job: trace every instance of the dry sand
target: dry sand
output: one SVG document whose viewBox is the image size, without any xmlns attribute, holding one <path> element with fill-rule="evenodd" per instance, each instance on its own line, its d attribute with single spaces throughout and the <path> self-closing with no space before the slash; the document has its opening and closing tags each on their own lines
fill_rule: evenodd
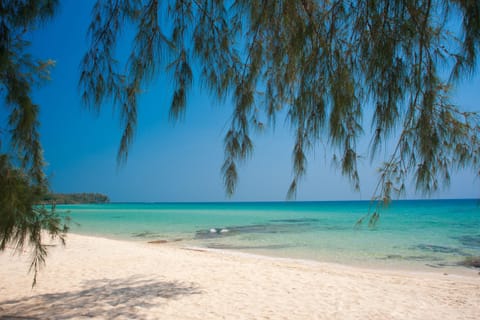
<svg viewBox="0 0 480 320">
<path fill-rule="evenodd" d="M 27 274 L 29 255 L 13 256 L 9 250 L 0 254 L 0 319 L 228 319 L 480 319 L 480 276 L 466 276 L 362 269 L 323 263 L 261 257 L 228 252 L 188 250 L 161 244 L 132 243 L 70 234 L 67 240 L 67 247 L 51 247 L 46 268 L 40 273 L 37 287 L 31 289 L 32 274 Z"/>
</svg>

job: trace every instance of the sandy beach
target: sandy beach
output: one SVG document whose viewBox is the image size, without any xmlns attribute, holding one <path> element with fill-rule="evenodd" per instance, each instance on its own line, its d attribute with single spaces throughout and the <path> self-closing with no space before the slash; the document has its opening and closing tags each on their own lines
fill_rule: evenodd
<svg viewBox="0 0 480 320">
<path fill-rule="evenodd" d="M 451 274 L 363 269 L 324 263 L 272 258 L 218 251 L 208 251 L 174 247 L 169 245 L 127 242 L 69 234 L 66 247 L 51 247 L 46 267 L 40 273 L 37 286 L 31 290 L 32 275 L 27 273 L 29 253 L 12 256 L 12 251 L 8 250 L 0 254 L 0 319 L 246 319 L 478 319 L 480 312 L 480 276 L 463 276 Z"/>
</svg>

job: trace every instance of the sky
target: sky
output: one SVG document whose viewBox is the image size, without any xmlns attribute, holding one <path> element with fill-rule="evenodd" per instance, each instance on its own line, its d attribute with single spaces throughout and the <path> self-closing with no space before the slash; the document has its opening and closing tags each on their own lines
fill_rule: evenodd
<svg viewBox="0 0 480 320">
<path fill-rule="evenodd" d="M 116 155 L 121 136 L 120 120 L 110 105 L 105 105 L 99 114 L 88 110 L 82 105 L 78 85 L 80 62 L 87 47 L 87 31 L 93 1 L 62 0 L 59 11 L 55 18 L 33 33 L 30 52 L 37 58 L 56 60 L 56 65 L 51 74 L 51 80 L 35 90 L 33 100 L 41 106 L 41 136 L 45 157 L 48 164 L 47 170 L 52 190 L 59 193 L 96 192 L 107 194 L 112 201 L 121 202 L 284 201 L 292 176 L 291 152 L 293 147 L 293 133 L 281 118 L 275 128 L 254 136 L 254 156 L 240 166 L 237 190 L 232 198 L 226 197 L 220 171 L 223 160 L 223 138 L 227 130 L 232 108 L 228 101 L 222 104 L 214 101 L 194 83 L 194 90 L 190 93 L 186 116 L 181 122 L 173 123 L 168 120 L 168 108 L 170 101 L 169 79 L 161 76 L 140 98 L 137 129 L 134 142 L 130 149 L 127 163 L 119 168 L 116 162 Z M 354 191 L 348 181 L 330 163 L 331 155 L 326 148 L 319 146 L 309 158 L 307 175 L 299 186 L 296 201 L 348 200 L 370 200 L 377 182 L 376 163 L 360 161 L 361 192 Z M 469 170 L 454 173 L 450 187 L 434 194 L 432 198 L 478 198 L 480 194 L 480 183 Z M 471 80 L 461 83 L 455 93 L 453 100 L 469 111 L 480 110 L 479 77 L 475 76 Z M 405 198 L 422 198 L 409 187 Z"/>
</svg>

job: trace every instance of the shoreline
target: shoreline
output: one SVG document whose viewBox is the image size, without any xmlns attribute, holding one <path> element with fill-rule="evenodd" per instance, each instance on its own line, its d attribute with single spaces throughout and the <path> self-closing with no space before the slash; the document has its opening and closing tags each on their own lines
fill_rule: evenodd
<svg viewBox="0 0 480 320">
<path fill-rule="evenodd" d="M 156 245 L 72 234 L 68 234 L 66 247 L 50 247 L 47 265 L 39 274 L 37 287 L 31 289 L 32 274 L 27 274 L 29 254 L 11 256 L 11 249 L 0 254 L 1 273 L 0 294 L 0 318 L 14 317 L 65 319 L 73 318 L 164 319 L 250 319 L 254 318 L 275 319 L 434 319 L 477 319 L 480 302 L 480 277 L 476 277 L 435 273 L 410 272 L 401 270 L 375 270 L 307 260 L 268 257 L 226 250 L 197 250 L 165 245 Z"/>
<path fill-rule="evenodd" d="M 360 265 L 318 260 L 303 258 L 295 258 L 256 253 L 224 249 L 206 248 L 202 247 L 188 246 L 182 247 L 172 244 L 171 247 L 180 249 L 181 250 L 188 250 L 202 252 L 210 252 L 216 254 L 230 255 L 234 256 L 270 260 L 288 263 L 295 263 L 315 266 L 316 265 L 334 268 L 341 268 L 350 269 L 363 272 L 379 272 L 387 274 L 403 273 L 408 274 L 412 274 L 420 276 L 427 276 L 431 275 L 438 276 L 449 276 L 480 279 L 480 269 L 476 269 L 458 266 L 453 267 L 449 266 L 443 268 L 439 268 L 424 266 L 420 268 L 416 265 L 408 266 L 403 264 L 394 269 L 389 266 L 372 264 L 368 264 Z M 167 244 L 150 244 L 160 246 L 164 245 L 168 246 L 170 244 L 166 243 Z"/>
<path fill-rule="evenodd" d="M 445 276 L 454 276 L 480 279 L 480 268 L 470 268 L 462 266 L 446 266 L 442 268 L 431 267 L 423 264 L 398 264 L 396 269 L 386 265 L 374 262 L 362 264 L 336 262 L 304 258 L 300 258 L 264 253 L 251 252 L 247 250 L 235 249 L 222 249 L 198 246 L 182 243 L 190 241 L 186 239 L 158 239 L 154 240 L 117 238 L 99 235 L 88 235 L 76 233 L 68 233 L 83 237 L 88 237 L 141 245 L 154 248 L 170 248 L 174 249 L 192 251 L 234 256 L 258 259 L 275 260 L 291 263 L 318 265 L 324 265 L 334 268 L 349 268 L 360 271 L 366 272 L 370 271 L 374 272 L 376 271 L 388 273 L 409 273 L 427 276 L 430 274 Z"/>
<path fill-rule="evenodd" d="M 130 243 L 143 244 L 154 247 L 168 247 L 188 250 L 191 249 L 199 251 L 255 257 L 269 259 L 276 259 L 294 262 L 314 263 L 325 264 L 334 266 L 351 268 L 368 271 L 368 270 L 377 271 L 393 272 L 397 271 L 426 274 L 431 274 L 451 275 L 480 278 L 480 268 L 473 268 L 457 265 L 448 265 L 441 267 L 434 267 L 421 263 L 412 262 L 392 263 L 388 264 L 373 260 L 361 263 L 357 261 L 343 262 L 328 261 L 328 259 L 320 259 L 297 257 L 292 257 L 280 254 L 277 255 L 272 251 L 255 252 L 252 250 L 214 248 L 192 245 L 189 239 L 146 239 L 134 238 L 130 239 L 121 237 L 111 237 L 103 235 L 95 235 L 75 233 L 68 233 L 82 236 Z M 392 268 L 393 264 L 395 264 L 395 268 Z"/>
</svg>

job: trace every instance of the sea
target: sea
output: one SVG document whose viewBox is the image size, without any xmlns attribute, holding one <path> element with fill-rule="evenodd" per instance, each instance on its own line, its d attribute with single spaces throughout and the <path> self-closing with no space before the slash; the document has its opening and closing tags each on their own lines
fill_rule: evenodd
<svg viewBox="0 0 480 320">
<path fill-rule="evenodd" d="M 480 201 L 476 199 L 453 200 L 413 200 L 393 201 L 387 208 L 367 201 L 294 202 L 148 203 L 121 203 L 74 205 L 57 205 L 57 211 L 71 219 L 70 224 L 71 232 L 79 234 L 132 241 L 150 242 L 154 245 L 171 245 L 187 248 L 201 248 L 232 251 L 276 257 L 310 260 L 356 266 L 392 269 L 435 270 L 456 271 L 460 273 L 468 269 L 464 263 L 473 257 L 480 257 Z M 379 213 L 379 219 L 372 224 L 370 218 L 374 212 Z"/>
</svg>

